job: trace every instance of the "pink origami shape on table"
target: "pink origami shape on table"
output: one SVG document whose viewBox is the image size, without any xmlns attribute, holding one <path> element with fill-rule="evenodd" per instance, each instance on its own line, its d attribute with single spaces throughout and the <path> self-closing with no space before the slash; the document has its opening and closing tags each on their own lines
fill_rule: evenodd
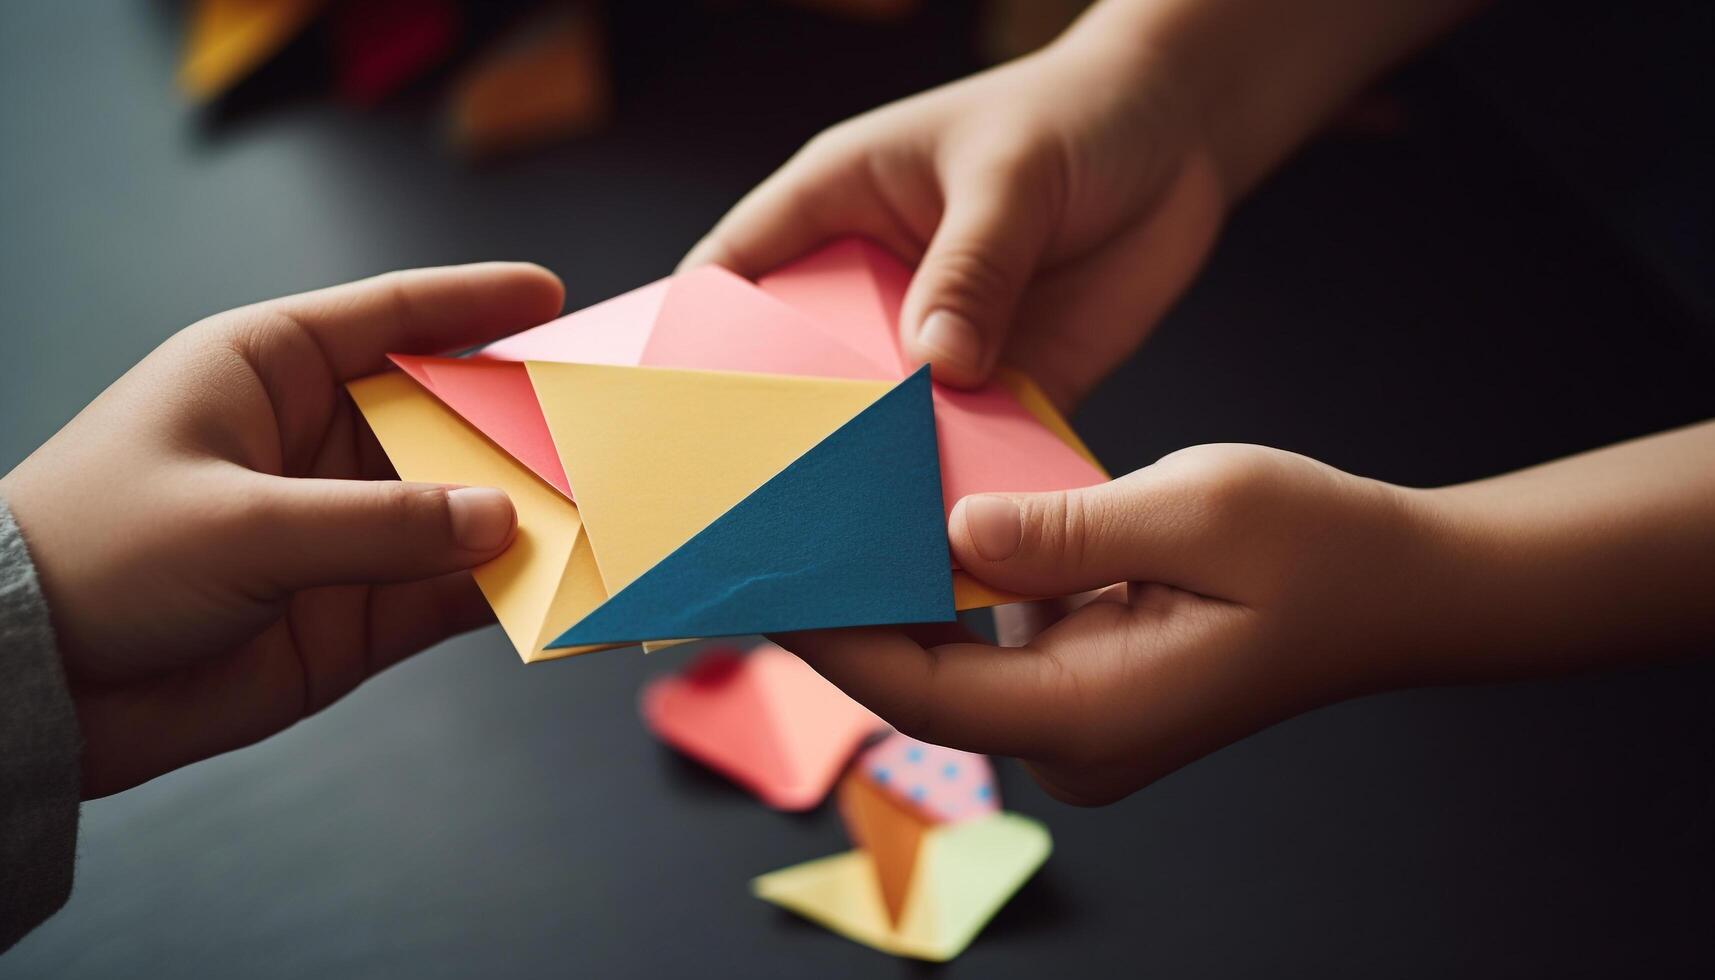
<svg viewBox="0 0 1715 980">
<path fill-rule="evenodd" d="M 646 726 L 666 743 L 721 772 L 778 810 L 807 810 L 820 803 L 863 742 L 887 726 L 793 655 L 767 642 L 747 655 L 729 647 L 704 652 L 684 672 L 654 679 L 642 690 L 641 709 Z"/>
<path fill-rule="evenodd" d="M 875 380 L 902 380 L 909 372 L 898 345 L 897 318 L 910 270 L 890 253 L 862 239 L 843 239 L 762 277 L 754 284 L 719 267 L 703 267 L 644 287 L 497 342 L 462 361 L 399 356 L 393 359 L 448 405 L 552 485 L 573 496 L 519 361 L 532 360 L 651 366 Z M 935 385 L 933 392 L 945 508 L 971 493 L 1046 491 L 1093 485 L 1107 475 L 1022 406 L 1005 385 L 993 384 L 972 392 Z"/>
</svg>

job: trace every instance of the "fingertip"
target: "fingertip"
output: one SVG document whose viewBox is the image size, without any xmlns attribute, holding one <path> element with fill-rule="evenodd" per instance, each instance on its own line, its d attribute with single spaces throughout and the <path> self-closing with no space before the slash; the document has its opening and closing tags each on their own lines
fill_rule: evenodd
<svg viewBox="0 0 1715 980">
<path fill-rule="evenodd" d="M 676 267 L 675 272 L 681 274 L 706 265 L 718 265 L 740 274 L 745 274 L 735 267 L 735 259 L 725 245 L 711 234 L 701 239 L 689 250 Z"/>
<path fill-rule="evenodd" d="M 908 330 L 902 340 L 907 354 L 918 363 L 928 363 L 935 381 L 961 388 L 977 387 L 986 382 L 992 363 L 981 332 L 967 316 L 948 309 L 936 309 L 926 316 L 915 331 Z"/>
<path fill-rule="evenodd" d="M 459 547 L 476 555 L 491 557 L 509 545 L 516 532 L 517 522 L 515 508 L 507 495 L 499 489 L 487 487 L 459 487 L 448 491 L 446 497 L 447 511 L 454 541 Z"/>
<path fill-rule="evenodd" d="M 1023 519 L 1020 507 L 1012 498 L 999 494 L 975 494 L 959 500 L 949 518 L 949 537 L 960 565 L 1003 562 L 1017 554 L 1023 536 Z"/>
<path fill-rule="evenodd" d="M 543 319 L 551 318 L 559 312 L 564 303 L 565 287 L 562 279 L 555 272 L 540 264 L 528 261 L 496 261 L 481 264 L 496 274 L 509 277 L 515 281 L 508 283 L 508 288 L 519 293 L 533 309 L 537 307 L 543 310 Z"/>
</svg>

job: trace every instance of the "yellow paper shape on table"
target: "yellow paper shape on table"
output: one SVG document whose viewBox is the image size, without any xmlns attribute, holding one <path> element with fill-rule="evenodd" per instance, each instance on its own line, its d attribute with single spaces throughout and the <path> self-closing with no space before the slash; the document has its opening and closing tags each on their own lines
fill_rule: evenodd
<svg viewBox="0 0 1715 980">
<path fill-rule="evenodd" d="M 594 648 L 546 649 L 546 644 L 607 599 L 577 507 L 481 434 L 406 375 L 387 372 L 350 383 L 347 388 L 402 479 L 410 481 L 497 487 L 507 493 L 517 510 L 517 539 L 504 553 L 472 571 L 507 636 L 526 662 L 572 655 Z"/>
<path fill-rule="evenodd" d="M 925 833 L 919 848 L 918 864 L 898 927 L 890 925 L 872 858 L 864 851 L 852 851 L 763 875 L 752 882 L 753 893 L 764 900 L 796 912 L 852 940 L 890 954 L 934 961 L 948 961 L 964 950 L 999 909 L 1036 871 L 1051 852 L 1051 839 L 1042 824 L 1014 813 L 1000 813 L 974 821 L 932 828 Z"/>
<path fill-rule="evenodd" d="M 893 388 L 893 383 L 787 376 L 571 363 L 527 362 L 531 379 L 573 491 L 607 592 L 614 595 Z"/>
<path fill-rule="evenodd" d="M 191 13 L 184 54 L 179 73 L 180 88 L 192 98 L 203 102 L 217 97 L 258 68 L 300 33 L 324 5 L 325 0 L 197 0 Z"/>
</svg>

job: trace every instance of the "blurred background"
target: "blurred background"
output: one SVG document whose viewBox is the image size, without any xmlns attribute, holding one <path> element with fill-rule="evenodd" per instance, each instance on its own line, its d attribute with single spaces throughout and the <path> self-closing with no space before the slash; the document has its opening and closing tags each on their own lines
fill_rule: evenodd
<svg viewBox="0 0 1715 980">
<path fill-rule="evenodd" d="M 387 673 L 306 725 L 84 808 L 78 884 L 68 907 L 1 959 L 0 976 L 682 975 L 807 976 L 1265 975 L 1715 975 L 1715 662 L 1501 687 L 1395 693 L 1324 709 L 1252 737 L 1106 810 L 1076 811 L 1048 801 L 1012 763 L 1001 765 L 1002 796 L 1053 829 L 1057 852 L 962 959 L 939 969 L 883 958 L 749 897 L 749 877 L 845 847 L 834 813 L 779 815 L 649 739 L 636 716 L 636 690 L 686 655 L 600 655 L 524 668 L 494 629 L 453 641 Z M 175 2 L 94 1 L 0 5 L 0 467 L 8 470 L 166 335 L 237 304 L 397 268 L 495 258 L 537 260 L 563 275 L 574 309 L 659 277 L 730 204 L 823 126 L 1040 44 L 1077 4 L 810 0 L 314 4 L 242 73 L 217 58 L 184 69 L 188 12 Z M 1251 441 L 1289 448 L 1368 476 L 1420 486 L 1460 481 L 1715 415 L 1715 130 L 1705 97 L 1715 25 L 1709 4 L 1576 2 L 1503 4 L 1368 94 L 1239 210 L 1203 277 L 1137 358 L 1089 399 L 1075 423 L 1111 471 L 1123 472 L 1200 441 Z"/>
</svg>

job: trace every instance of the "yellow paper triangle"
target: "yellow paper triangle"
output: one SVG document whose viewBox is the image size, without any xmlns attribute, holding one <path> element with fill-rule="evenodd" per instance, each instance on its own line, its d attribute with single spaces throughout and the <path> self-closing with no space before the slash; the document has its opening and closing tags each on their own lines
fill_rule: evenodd
<svg viewBox="0 0 1715 980">
<path fill-rule="evenodd" d="M 518 530 L 514 543 L 499 557 L 473 570 L 473 575 L 509 639 L 526 662 L 584 652 L 588 649 L 545 650 L 543 645 L 606 598 L 576 507 L 405 375 L 387 372 L 351 383 L 347 388 L 402 479 L 410 481 L 496 487 L 508 493 L 517 512 Z"/>
<path fill-rule="evenodd" d="M 773 872 L 753 880 L 751 889 L 759 898 L 791 910 L 857 942 L 894 955 L 934 961 L 948 961 L 963 951 L 992 917 L 1046 859 L 1052 846 L 1046 829 L 1034 820 L 1011 813 L 1000 813 L 967 823 L 936 827 L 925 834 L 899 928 L 890 927 L 872 860 L 864 851 L 852 851 Z"/>
<path fill-rule="evenodd" d="M 619 591 L 891 389 L 892 383 L 610 365 L 528 362 L 531 379 L 578 504 L 607 594 Z"/>
<path fill-rule="evenodd" d="M 325 0 L 198 0 L 191 14 L 185 51 L 178 78 L 183 91 L 196 100 L 205 101 L 219 95 L 263 64 L 297 35 L 321 8 Z"/>
</svg>

